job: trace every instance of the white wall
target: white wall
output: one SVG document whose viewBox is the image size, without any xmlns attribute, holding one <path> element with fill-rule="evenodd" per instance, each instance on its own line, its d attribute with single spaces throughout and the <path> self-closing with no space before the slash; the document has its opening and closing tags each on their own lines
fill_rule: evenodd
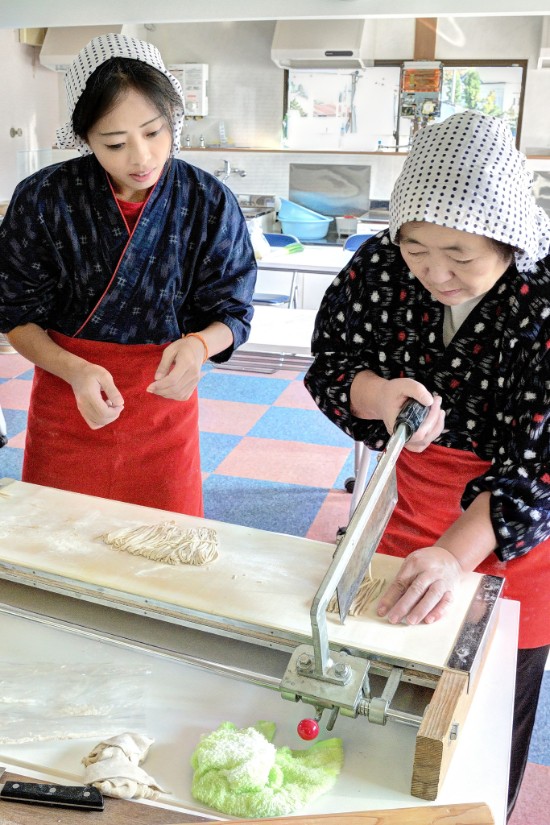
<svg viewBox="0 0 550 825">
<path fill-rule="evenodd" d="M 180 23 L 133 27 L 133 32 L 158 45 L 166 62 L 208 62 L 210 74 L 210 115 L 201 121 L 189 121 L 186 127 L 196 148 L 201 133 L 207 143 L 217 143 L 219 122 L 224 121 L 227 135 L 235 145 L 279 148 L 283 98 L 283 72 L 270 61 L 270 50 L 274 21 L 262 20 L 255 22 Z M 17 179 L 18 159 L 16 150 L 47 149 L 52 145 L 56 128 L 64 117 L 59 75 L 38 64 L 38 49 L 18 44 L 16 30 L 0 28 L 0 71 L 3 81 L 0 97 L 0 117 L 4 125 L 0 131 L 0 199 L 8 198 Z M 536 70 L 536 61 L 540 41 L 541 17 L 505 17 L 440 19 L 436 57 L 452 59 L 529 59 L 524 118 L 522 128 L 522 149 L 550 146 L 550 107 L 544 105 L 550 96 L 550 69 Z M 288 186 L 287 167 L 293 156 L 258 153 L 243 154 L 232 157 L 232 162 L 247 169 L 246 178 L 230 178 L 230 185 L 238 191 L 285 195 L 281 180 Z M 414 45 L 414 20 L 378 19 L 376 23 L 375 58 L 380 59 L 411 59 Z M 371 156 L 360 160 L 373 166 L 371 198 L 383 199 L 387 197 L 401 161 L 397 158 Z M 194 151 L 184 156 L 212 171 L 221 167 L 223 152 L 216 155 Z M 22 138 L 9 138 L 10 126 L 24 129 Z M 328 156 L 332 162 L 345 161 L 358 156 Z M 325 155 L 315 156 L 315 162 L 323 162 Z"/>
<path fill-rule="evenodd" d="M 0 200 L 8 200 L 18 179 L 18 153 L 35 150 L 51 146 L 55 129 L 59 122 L 58 78 L 54 73 L 42 67 L 38 61 L 38 49 L 20 44 L 17 30 L 0 30 L 0 75 L 2 79 L 0 97 Z M 22 136 L 10 137 L 10 128 L 22 129 Z"/>
<path fill-rule="evenodd" d="M 219 143 L 219 122 L 224 121 L 227 138 L 237 146 L 250 147 L 281 148 L 281 126 L 283 111 L 283 72 L 269 58 L 275 24 L 273 20 L 256 22 L 242 22 L 159 25 L 152 31 L 145 32 L 147 38 L 159 48 L 166 63 L 196 62 L 209 64 L 209 117 L 199 121 L 188 121 L 185 130 L 191 137 L 193 146 L 198 146 L 201 133 L 207 144 Z"/>
</svg>

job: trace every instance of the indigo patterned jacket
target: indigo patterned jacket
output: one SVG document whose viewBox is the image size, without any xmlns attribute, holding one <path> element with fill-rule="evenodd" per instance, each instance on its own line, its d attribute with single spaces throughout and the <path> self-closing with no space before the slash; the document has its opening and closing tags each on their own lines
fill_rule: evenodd
<svg viewBox="0 0 550 825">
<path fill-rule="evenodd" d="M 513 265 L 466 318 L 446 349 L 442 341 L 444 309 L 407 269 L 399 250 L 384 232 L 368 240 L 328 288 L 317 317 L 312 343 L 315 359 L 305 378 L 305 384 L 320 409 L 345 432 L 374 449 L 382 450 L 389 437 L 382 422 L 357 419 L 350 413 L 350 387 L 356 373 L 366 368 L 387 379 L 410 376 L 442 396 L 442 407 L 446 412 L 446 430 L 434 443 L 471 452 L 493 464 L 484 475 L 469 482 L 461 503 L 465 509 L 481 491 L 491 491 L 491 515 L 499 543 L 497 554 L 503 561 L 523 555 L 550 535 L 550 260 L 540 262 L 535 273 L 520 275 Z"/>
<path fill-rule="evenodd" d="M 215 321 L 221 321 L 233 330 L 234 346 L 213 358 L 222 362 L 248 337 L 252 312 L 251 302 L 256 276 L 256 264 L 245 221 L 233 193 L 211 175 L 180 160 L 170 159 L 147 202 L 131 239 L 103 169 L 93 155 L 50 166 L 29 177 L 16 188 L 0 230 L 0 330 L 7 332 L 16 326 L 30 322 L 64 334 L 98 341 L 127 344 L 162 344 L 178 339 L 182 333 L 200 329 Z M 90 322 L 80 329 L 92 312 Z"/>
</svg>

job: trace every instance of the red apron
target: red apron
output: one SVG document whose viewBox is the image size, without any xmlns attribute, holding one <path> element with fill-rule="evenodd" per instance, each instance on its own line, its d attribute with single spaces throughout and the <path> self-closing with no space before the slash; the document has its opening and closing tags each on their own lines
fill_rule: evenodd
<svg viewBox="0 0 550 825">
<path fill-rule="evenodd" d="M 77 339 L 50 331 L 50 337 L 62 348 L 91 362 L 100 364 L 110 372 L 125 401 L 124 409 L 117 421 L 93 431 L 79 414 L 72 389 L 68 383 L 36 366 L 30 403 L 22 479 L 27 482 L 198 516 L 203 516 L 202 487 L 200 462 L 197 391 L 185 402 L 166 399 L 147 392 L 166 345 L 125 345 Z"/>
<path fill-rule="evenodd" d="M 380 544 L 379 552 L 403 558 L 415 549 L 436 544 L 438 539 L 461 514 L 460 500 L 467 482 L 483 473 L 491 465 L 473 454 L 432 444 L 422 454 L 403 450 L 398 460 L 396 470 L 399 499 Z M 539 647 L 550 643 L 550 539 L 540 544 L 524 556 L 507 562 L 500 562 L 493 553 L 477 568 L 477 572 L 505 577 L 504 596 L 521 602 L 519 648 Z"/>
</svg>

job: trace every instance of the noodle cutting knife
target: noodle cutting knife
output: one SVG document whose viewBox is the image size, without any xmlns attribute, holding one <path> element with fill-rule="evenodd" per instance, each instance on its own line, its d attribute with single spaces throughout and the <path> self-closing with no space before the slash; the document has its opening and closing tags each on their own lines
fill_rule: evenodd
<svg viewBox="0 0 550 825">
<path fill-rule="evenodd" d="M 392 434 L 384 450 L 380 455 L 375 469 L 340 541 L 355 545 L 346 567 L 336 588 L 340 620 L 344 622 L 383 534 L 397 501 L 397 489 L 395 471 L 395 465 L 403 447 L 420 426 L 429 412 L 429 408 L 410 398 L 403 406 L 397 417 Z"/>
<path fill-rule="evenodd" d="M 101 792 L 92 785 L 63 785 L 39 782 L 13 780 L 0 784 L 0 801 L 19 802 L 30 804 L 48 805 L 52 807 L 58 807 L 78 809 L 85 811 L 104 811 L 104 801 Z M 0 779 L 6 771 L 5 767 L 0 767 Z"/>
</svg>

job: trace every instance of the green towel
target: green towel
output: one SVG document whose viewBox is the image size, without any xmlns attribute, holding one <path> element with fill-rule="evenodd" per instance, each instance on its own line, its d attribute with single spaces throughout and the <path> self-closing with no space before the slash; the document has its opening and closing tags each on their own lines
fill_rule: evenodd
<svg viewBox="0 0 550 825">
<path fill-rule="evenodd" d="M 223 723 L 218 729 L 202 738 L 191 758 L 191 764 L 194 770 L 192 793 L 195 799 L 223 813 L 241 818 L 276 817 L 292 813 L 331 788 L 334 784 L 343 764 L 343 742 L 337 738 L 317 742 L 303 750 L 292 750 L 287 747 L 276 748 L 272 743 L 275 732 L 275 723 L 262 721 L 251 727 L 240 729 L 228 722 Z"/>
</svg>

